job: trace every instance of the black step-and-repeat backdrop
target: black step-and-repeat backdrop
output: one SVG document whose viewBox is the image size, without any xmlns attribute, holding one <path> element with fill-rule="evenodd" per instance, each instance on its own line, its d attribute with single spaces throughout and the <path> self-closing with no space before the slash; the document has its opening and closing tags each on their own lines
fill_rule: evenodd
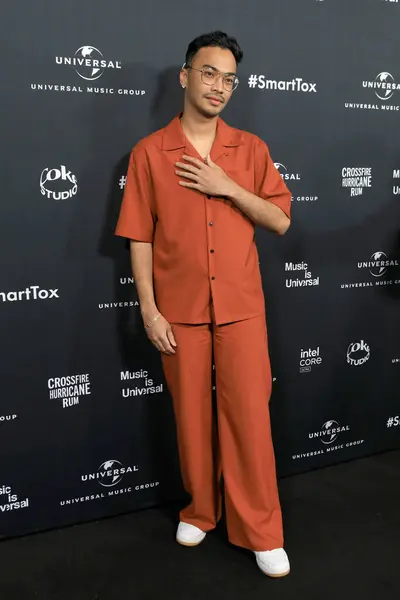
<svg viewBox="0 0 400 600">
<path fill-rule="evenodd" d="M 140 138 L 165 125 L 182 107 L 178 73 L 191 38 L 217 28 L 237 37 L 246 54 L 239 70 L 241 83 L 223 117 L 232 125 L 255 133 L 267 141 L 276 166 L 292 192 L 292 229 L 282 239 L 260 230 L 257 234 L 266 298 L 274 388 L 271 406 L 278 470 L 282 476 L 400 446 L 399 374 L 400 370 L 399 311 L 400 285 L 400 71 L 397 52 L 400 3 L 396 0 L 188 0 L 133 2 L 126 0 L 7 2 L 1 19 L 2 87 L 0 106 L 2 141 L 0 323 L 1 390 L 0 407 L 0 536 L 7 536 L 94 519 L 185 497 L 180 479 L 172 404 L 163 379 L 158 352 L 145 340 L 126 242 L 113 234 L 124 187 L 129 151 Z"/>
</svg>

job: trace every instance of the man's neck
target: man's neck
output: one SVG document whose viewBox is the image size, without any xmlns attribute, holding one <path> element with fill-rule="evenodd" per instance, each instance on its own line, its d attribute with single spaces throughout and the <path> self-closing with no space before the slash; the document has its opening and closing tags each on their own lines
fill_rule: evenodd
<svg viewBox="0 0 400 600">
<path fill-rule="evenodd" d="M 208 118 L 203 116 L 189 107 L 186 107 L 181 118 L 181 123 L 184 131 L 188 138 L 198 140 L 212 139 L 215 137 L 218 117 Z"/>
</svg>

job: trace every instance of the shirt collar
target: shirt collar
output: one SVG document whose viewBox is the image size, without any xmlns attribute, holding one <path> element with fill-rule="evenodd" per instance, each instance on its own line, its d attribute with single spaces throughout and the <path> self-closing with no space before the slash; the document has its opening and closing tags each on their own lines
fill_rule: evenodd
<svg viewBox="0 0 400 600">
<path fill-rule="evenodd" d="M 184 133 L 180 120 L 181 113 L 179 114 L 165 127 L 162 140 L 162 150 L 173 150 L 186 147 L 187 139 Z M 243 132 L 229 126 L 218 116 L 216 137 L 214 142 L 216 146 L 231 147 L 235 147 L 241 145 L 243 142 Z"/>
</svg>

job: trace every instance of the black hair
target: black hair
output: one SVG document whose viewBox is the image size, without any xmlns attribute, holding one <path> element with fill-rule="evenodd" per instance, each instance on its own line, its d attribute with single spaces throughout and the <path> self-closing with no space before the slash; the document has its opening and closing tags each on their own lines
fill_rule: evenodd
<svg viewBox="0 0 400 600">
<path fill-rule="evenodd" d="M 243 52 L 235 37 L 230 37 L 225 33 L 221 31 L 215 31 L 210 33 L 200 35 L 190 42 L 186 54 L 185 63 L 190 66 L 191 62 L 198 51 L 203 47 L 218 47 L 230 50 L 234 56 L 237 64 L 239 64 L 243 57 Z"/>
</svg>

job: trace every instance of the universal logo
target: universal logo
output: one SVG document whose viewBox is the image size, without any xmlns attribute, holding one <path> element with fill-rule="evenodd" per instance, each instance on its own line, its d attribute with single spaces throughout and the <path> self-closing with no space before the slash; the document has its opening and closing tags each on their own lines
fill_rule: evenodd
<svg viewBox="0 0 400 600">
<path fill-rule="evenodd" d="M 350 431 L 350 427 L 348 425 L 344 426 L 340 426 L 338 422 L 334 420 L 329 420 L 323 424 L 320 431 L 316 432 L 309 433 L 309 439 L 319 438 L 322 443 L 328 445 L 332 444 L 338 438 L 339 434 L 346 431 Z"/>
<path fill-rule="evenodd" d="M 104 57 L 102 53 L 98 48 L 88 45 L 79 47 L 73 56 L 55 56 L 56 65 L 63 67 L 65 72 L 68 68 L 74 70 L 81 80 L 87 81 L 87 85 L 76 79 L 76 84 L 31 83 L 31 89 L 37 91 L 64 93 L 88 93 L 96 95 L 108 95 L 128 97 L 135 96 L 144 96 L 147 90 L 141 89 L 105 87 L 98 87 L 98 81 L 105 72 L 119 72 L 122 68 L 121 61 L 113 60 Z"/>
<path fill-rule="evenodd" d="M 381 251 L 377 251 L 373 253 L 368 261 L 359 261 L 357 264 L 358 270 L 363 271 L 368 270 L 373 279 L 349 283 L 342 283 L 340 288 L 345 289 L 388 286 L 397 285 L 400 285 L 400 277 L 399 268 L 400 264 L 398 259 L 389 258 L 385 252 Z M 397 277 L 395 274 L 397 269 Z M 387 274 L 387 277 L 383 277 Z"/>
<path fill-rule="evenodd" d="M 136 472 L 139 470 L 138 466 L 132 466 L 124 467 L 120 461 L 116 460 L 109 460 L 102 463 L 96 472 L 87 474 L 81 476 L 81 481 L 88 481 L 97 480 L 99 484 L 105 487 L 112 487 L 116 485 L 121 481 L 125 474 Z"/>
<path fill-rule="evenodd" d="M 301 178 L 300 174 L 296 173 L 289 173 L 287 167 L 283 164 L 275 161 L 274 165 L 276 169 L 277 169 L 283 180 L 296 180 L 300 182 Z"/>
<path fill-rule="evenodd" d="M 390 72 L 382 71 L 376 76 L 374 80 L 364 80 L 362 83 L 362 87 L 369 90 L 373 90 L 376 98 L 382 102 L 381 104 L 374 103 L 372 98 L 369 102 L 345 102 L 345 108 L 369 110 L 400 111 L 400 106 L 387 103 L 394 96 L 395 92 L 400 90 L 400 84 L 396 83 L 394 76 Z"/>
<path fill-rule="evenodd" d="M 292 460 L 307 459 L 323 455 L 335 453 L 346 448 L 356 447 L 360 446 L 364 443 L 363 439 L 339 442 L 337 445 L 333 445 L 341 434 L 351 431 L 349 425 L 342 425 L 335 420 L 327 420 L 321 427 L 319 431 L 309 432 L 309 440 L 319 439 L 322 445 L 310 451 L 292 455 Z"/>
<path fill-rule="evenodd" d="M 358 268 L 361 269 L 368 268 L 371 275 L 376 278 L 382 277 L 387 271 L 389 267 L 399 267 L 399 261 L 395 259 L 390 260 L 386 254 L 382 251 L 378 251 L 373 253 L 369 261 L 365 262 L 358 262 Z"/>
<path fill-rule="evenodd" d="M 284 164 L 279 162 L 275 162 L 274 165 L 278 171 L 284 181 L 290 181 L 292 182 L 297 181 L 301 181 L 301 174 L 297 173 L 290 172 Z M 295 196 L 297 197 L 292 196 L 292 201 L 305 202 L 314 202 L 318 200 L 318 196 L 308 195 L 304 195 L 300 196 Z"/>
<path fill-rule="evenodd" d="M 59 56 L 55 58 L 56 64 L 61 65 L 72 66 L 78 75 L 83 79 L 89 81 L 94 81 L 100 78 L 106 69 L 122 69 L 121 61 L 106 60 L 100 50 L 92 46 L 87 45 L 79 48 L 73 57 L 65 57 Z"/>
<path fill-rule="evenodd" d="M 377 98 L 381 100 L 386 101 L 393 97 L 395 91 L 400 89 L 400 85 L 396 83 L 394 77 L 388 72 L 380 72 L 376 77 L 374 81 L 363 81 L 363 88 L 373 89 Z"/>
<path fill-rule="evenodd" d="M 18 418 L 16 414 L 11 414 L 13 415 L 0 415 L 0 424 L 5 422 L 12 421 Z"/>
</svg>

